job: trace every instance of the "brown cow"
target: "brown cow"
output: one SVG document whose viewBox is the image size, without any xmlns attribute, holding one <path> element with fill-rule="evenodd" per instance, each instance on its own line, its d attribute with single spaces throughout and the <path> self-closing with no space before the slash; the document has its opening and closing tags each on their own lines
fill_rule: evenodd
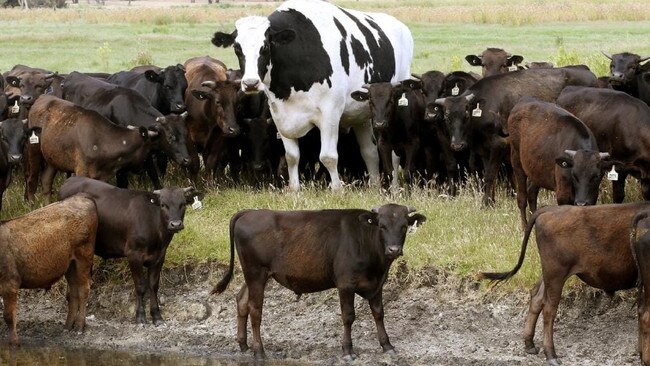
<svg viewBox="0 0 650 366">
<path fill-rule="evenodd" d="M 48 164 L 42 178 L 43 194 L 49 199 L 51 195 L 52 183 L 57 171 L 62 171 L 101 180 L 109 180 L 119 169 L 142 167 L 151 147 L 151 138 L 158 135 L 157 129 L 149 130 L 143 127 L 137 129 L 118 126 L 103 117 L 97 112 L 85 109 L 72 103 L 53 96 L 43 96 L 37 100 L 29 113 L 29 128 L 41 128 L 39 144 L 42 156 Z M 37 176 L 37 170 L 32 175 Z"/>
<path fill-rule="evenodd" d="M 518 262 L 512 271 L 500 273 L 480 273 L 481 278 L 496 281 L 507 280 L 516 274 L 523 264 L 527 245 L 533 226 L 536 230 L 537 245 L 542 268 L 542 278 L 532 290 L 528 313 L 524 328 L 524 337 L 526 352 L 533 354 L 539 353 L 533 341 L 538 315 L 543 311 L 543 345 L 548 363 L 553 366 L 559 365 L 553 339 L 553 327 L 564 284 L 569 277 L 575 275 L 588 285 L 612 293 L 616 291 L 633 288 L 637 280 L 637 271 L 629 244 L 630 223 L 635 214 L 641 210 L 650 208 L 648 203 L 635 203 L 633 204 L 613 204 L 581 207 L 568 205 L 545 207 L 537 211 L 531 218 L 526 228 Z"/>
<path fill-rule="evenodd" d="M 650 215 L 650 211 L 644 211 L 637 214 L 632 220 L 631 227 L 630 243 L 632 248 L 633 255 L 637 265 L 639 278 L 637 282 L 638 290 L 638 298 L 637 302 L 638 308 L 638 324 L 639 328 L 638 341 L 638 347 L 643 365 L 650 366 L 650 267 L 650 230 L 650 221 L 648 218 Z M 639 234 L 639 229 L 643 230 Z"/>
<path fill-rule="evenodd" d="M 486 77 L 502 73 L 506 73 L 510 71 L 516 71 L 519 69 L 519 65 L 523 60 L 523 56 L 517 55 L 512 55 L 499 48 L 487 48 L 480 56 L 476 55 L 467 55 L 465 58 L 468 63 L 473 66 L 482 66 L 482 76 Z"/>
<path fill-rule="evenodd" d="M 517 200 L 523 227 L 527 226 L 526 207 L 529 201 L 532 213 L 537 209 L 537 195 L 541 187 L 555 192 L 558 205 L 573 204 L 580 206 L 595 204 L 598 198 L 600 182 L 604 174 L 614 164 L 609 158 L 609 153 L 599 153 L 595 138 L 587 126 L 571 113 L 552 103 L 544 102 L 534 98 L 525 97 L 511 110 L 508 122 L 510 153 L 517 189 Z"/>
<path fill-rule="evenodd" d="M 65 329 L 83 331 L 85 326 L 86 304 L 90 289 L 90 281 L 96 233 L 98 222 L 97 211 L 93 201 L 80 195 L 64 201 L 52 204 L 15 219 L 0 223 L 0 294 L 4 303 L 4 311 L 3 315 L 9 329 L 9 344 L 18 345 L 16 329 L 16 313 L 18 292 L 20 288 L 32 289 L 41 288 L 48 289 L 64 275 L 67 281 L 68 314 Z"/>
<path fill-rule="evenodd" d="M 279 283 L 297 294 L 316 292 L 336 287 L 339 294 L 344 332 L 342 344 L 344 358 L 350 361 L 354 357 L 351 336 L 351 327 L 355 318 L 354 299 L 356 293 L 368 300 L 376 324 L 379 342 L 385 352 L 394 351 L 385 330 L 382 291 L 391 263 L 401 255 L 408 227 L 422 224 L 427 219 L 422 214 L 413 213 L 416 209 L 394 204 L 387 204 L 369 211 L 358 209 L 308 211 L 287 211 L 253 210 L 241 211 L 233 215 L 230 224 L 230 237 L 231 253 L 229 270 L 212 292 L 219 294 L 225 290 L 233 275 L 234 249 L 235 244 L 246 282 L 237 296 L 238 322 L 237 339 L 242 351 L 248 350 L 246 324 L 250 312 L 253 335 L 253 348 L 256 359 L 264 359 L 264 352 L 260 332 L 264 289 L 270 276 Z"/>
</svg>

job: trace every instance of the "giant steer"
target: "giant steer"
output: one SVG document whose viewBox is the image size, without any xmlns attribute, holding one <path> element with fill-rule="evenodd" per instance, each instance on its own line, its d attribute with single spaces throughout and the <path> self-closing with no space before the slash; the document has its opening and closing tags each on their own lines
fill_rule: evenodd
<svg viewBox="0 0 650 366">
<path fill-rule="evenodd" d="M 127 257 L 136 290 L 136 322 L 145 323 L 144 296 L 148 289 L 150 293 L 150 312 L 153 323 L 157 325 L 163 322 L 159 306 L 158 294 L 160 275 L 167 249 L 175 233 L 183 229 L 186 204 L 193 202 L 195 196 L 199 199 L 203 195 L 195 192 L 193 188 L 164 188 L 151 193 L 118 188 L 107 183 L 84 177 L 72 177 L 67 180 L 60 189 L 60 198 L 64 199 L 79 193 L 85 193 L 96 202 L 99 219 L 97 240 L 95 254 L 105 259 Z M 143 268 L 147 269 L 147 275 Z"/>
<path fill-rule="evenodd" d="M 21 288 L 32 289 L 41 288 L 48 289 L 64 275 L 67 281 L 68 314 L 65 327 L 71 330 L 75 328 L 80 331 L 84 330 L 86 318 L 86 304 L 90 289 L 90 282 L 94 248 L 98 223 L 97 210 L 92 200 L 84 197 L 77 196 L 39 209 L 28 214 L 0 224 L 0 293 L 4 307 L 3 315 L 9 329 L 9 343 L 13 345 L 17 344 L 16 319 L 18 292 Z"/>
<path fill-rule="evenodd" d="M 650 208 L 645 202 L 634 204 L 615 204 L 580 207 L 567 205 L 546 207 L 539 210 L 532 216 L 526 228 L 518 262 L 511 271 L 500 273 L 482 273 L 481 277 L 495 281 L 504 281 L 515 275 L 522 266 L 531 232 L 535 228 L 537 245 L 542 269 L 541 279 L 532 290 L 529 308 L 524 327 L 524 339 L 526 352 L 536 354 L 540 351 L 534 344 L 535 327 L 540 313 L 543 313 L 543 347 L 549 366 L 559 366 L 553 339 L 553 325 L 561 298 L 563 286 L 568 278 L 575 275 L 589 286 L 601 289 L 610 294 L 616 291 L 633 288 L 637 280 L 637 270 L 630 246 L 630 223 L 635 214 L 641 210 Z"/>
<path fill-rule="evenodd" d="M 248 17 L 237 20 L 233 33 L 216 32 L 211 42 L 219 47 L 233 46 L 244 74 L 241 83 L 242 90 L 250 94 L 262 90 L 268 95 L 271 114 L 282 137 L 289 171 L 289 187 L 294 190 L 300 189 L 298 167 L 300 151 L 297 139 L 316 126 L 321 132 L 320 160 L 330 173 L 332 189 L 339 189 L 342 184 L 337 169 L 338 156 L 337 143 L 340 126 L 344 128 L 352 127 L 355 133 L 372 181 L 378 181 L 378 155 L 372 140 L 372 130 L 368 122 L 369 110 L 366 103 L 354 101 L 350 94 L 365 84 L 398 81 L 409 78 L 413 49 L 413 39 L 407 27 L 391 16 L 344 9 L 327 2 L 312 0 L 291 0 L 285 2 L 268 17 Z"/>
<path fill-rule="evenodd" d="M 254 210 L 240 211 L 233 216 L 230 223 L 230 238 L 231 252 L 229 270 L 211 293 L 223 293 L 233 276 L 234 251 L 236 247 L 246 282 L 237 296 L 238 322 L 237 339 L 242 351 L 247 350 L 247 321 L 250 313 L 253 333 L 253 350 L 256 358 L 264 358 L 264 351 L 260 334 L 260 327 L 265 284 L 270 277 L 297 294 L 316 292 L 336 287 L 339 294 L 344 332 L 342 345 L 344 357 L 351 360 L 354 356 L 351 337 L 351 326 L 355 319 L 354 298 L 356 293 L 368 300 L 376 324 L 379 341 L 384 351 L 394 351 L 384 327 L 382 292 L 391 263 L 401 255 L 408 227 L 422 224 L 427 218 L 415 212 L 414 208 L 393 204 L 387 204 L 370 210 L 354 209 L 310 211 L 286 211 Z"/>
</svg>

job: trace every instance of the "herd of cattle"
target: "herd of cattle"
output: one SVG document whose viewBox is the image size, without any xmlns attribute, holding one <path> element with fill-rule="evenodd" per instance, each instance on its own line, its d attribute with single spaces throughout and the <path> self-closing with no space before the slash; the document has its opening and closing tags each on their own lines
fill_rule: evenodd
<svg viewBox="0 0 650 366">
<path fill-rule="evenodd" d="M 224 63 L 209 56 L 195 57 L 170 67 L 143 66 L 113 74 L 80 72 L 64 74 L 18 64 L 0 77 L 0 197 L 20 166 L 25 176 L 25 200 L 33 200 L 40 179 L 43 193 L 50 200 L 56 172 L 75 174 L 59 190 L 60 201 L 0 225 L 0 288 L 11 344 L 17 343 L 15 314 L 18 288 L 48 288 L 64 274 L 68 282 L 68 328 L 84 329 L 93 253 L 104 258 L 127 257 L 136 289 L 136 322 L 145 323 L 145 294 L 150 291 L 150 312 L 154 325 L 163 322 L 158 302 L 159 279 L 167 248 L 175 233 L 182 229 L 186 206 L 203 197 L 195 188 L 162 188 L 161 179 L 170 160 L 196 185 L 201 174 L 214 178 L 229 173 L 235 181 L 249 179 L 255 184 L 279 183 L 287 176 L 289 189 L 300 189 L 299 177 L 328 176 L 333 190 L 343 186 L 340 176 L 396 188 L 401 165 L 406 186 L 430 182 L 447 186 L 452 194 L 469 173 L 484 177 L 484 205 L 494 204 L 496 179 L 503 176 L 514 186 L 525 232 L 517 267 L 506 273 L 482 273 L 483 278 L 499 281 L 510 278 L 521 268 L 530 234 L 535 227 L 543 275 L 533 291 L 524 333 L 526 351 L 537 354 L 533 338 L 539 313 L 544 313 L 544 350 L 549 364 L 558 364 L 553 342 L 553 323 L 565 280 L 575 274 L 589 285 L 610 292 L 639 286 L 639 349 L 644 364 L 650 366 L 650 266 L 650 206 L 644 203 L 622 204 L 627 175 L 639 178 L 646 201 L 650 194 L 650 62 L 633 53 L 605 54 L 611 61 L 611 76 L 598 78 L 584 65 L 556 67 L 547 62 L 531 62 L 522 67 L 523 57 L 494 47 L 465 58 L 473 66 L 482 66 L 482 75 L 460 71 L 410 74 L 414 42 L 408 27 L 389 15 L 348 10 L 319 0 L 288 0 L 268 17 L 251 16 L 237 20 L 233 32 L 216 32 L 211 42 L 218 47 L 233 47 L 240 69 L 228 69 Z M 212 292 L 222 293 L 232 278 L 236 249 L 246 282 L 237 295 L 237 340 L 242 351 L 247 350 L 247 322 L 250 314 L 255 358 L 264 358 L 260 329 L 265 284 L 270 277 L 298 294 L 337 288 L 344 328 L 342 347 L 346 360 L 354 357 L 351 338 L 355 293 L 368 300 L 383 351 L 394 351 L 384 328 L 382 290 L 393 260 L 401 255 L 407 231 L 427 220 L 412 207 L 390 204 L 368 210 L 283 211 L 249 210 L 234 214 L 230 224 L 230 269 Z M 127 189 L 129 173 L 145 171 L 152 181 L 153 193 Z M 595 206 L 604 174 L 613 182 L 615 204 Z M 555 191 L 559 206 L 536 209 L 539 188 Z M 117 187 L 104 182 L 115 178 Z"/>
</svg>

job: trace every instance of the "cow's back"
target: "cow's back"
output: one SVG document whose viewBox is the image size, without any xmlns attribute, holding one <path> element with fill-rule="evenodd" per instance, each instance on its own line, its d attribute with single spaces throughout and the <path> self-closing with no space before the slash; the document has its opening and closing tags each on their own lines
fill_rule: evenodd
<svg viewBox="0 0 650 366">
<path fill-rule="evenodd" d="M 7 280 L 1 277 L 13 271 L 7 269 L 13 266 L 21 281 L 20 288 L 47 288 L 62 276 L 67 270 L 70 260 L 74 258 L 74 252 L 80 249 L 91 258 L 94 248 L 94 242 L 98 222 L 97 213 L 94 202 L 88 198 L 79 196 L 49 205 L 18 218 L 0 224 L 0 265 L 3 269 L 0 273 L 0 282 Z"/>
</svg>

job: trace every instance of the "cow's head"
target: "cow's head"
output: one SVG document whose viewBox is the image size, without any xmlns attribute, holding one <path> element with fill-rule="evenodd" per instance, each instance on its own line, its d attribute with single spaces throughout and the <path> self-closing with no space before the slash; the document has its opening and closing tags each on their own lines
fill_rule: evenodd
<svg viewBox="0 0 650 366">
<path fill-rule="evenodd" d="M 31 134 L 32 129 L 27 129 L 27 119 L 21 120 L 15 118 L 11 118 L 0 122 L 0 134 L 3 143 L 7 145 L 8 149 L 8 153 L 7 160 L 10 165 L 14 165 L 19 164 L 22 158 L 23 147 L 27 136 Z"/>
<path fill-rule="evenodd" d="M 156 118 L 156 123 L 152 125 L 149 129 L 157 131 L 158 135 L 157 137 L 159 146 L 166 154 L 178 164 L 182 166 L 187 166 L 190 162 L 190 156 L 187 147 L 187 139 L 188 133 L 185 120 L 189 112 L 184 112 L 180 115 L 172 114 Z"/>
<path fill-rule="evenodd" d="M 478 81 L 479 76 L 475 74 L 473 75 L 469 73 L 461 71 L 456 71 L 450 73 L 445 77 L 442 88 L 442 96 L 457 96 L 461 95 Z"/>
<path fill-rule="evenodd" d="M 153 195 L 152 202 L 160 207 L 161 211 L 161 218 L 168 231 L 174 233 L 183 229 L 184 227 L 183 221 L 187 205 L 192 203 L 195 199 L 195 197 L 200 200 L 203 198 L 203 194 L 198 192 L 192 187 L 188 187 L 184 188 L 165 188 L 153 191 Z"/>
<path fill-rule="evenodd" d="M 247 155 L 251 161 L 252 168 L 256 171 L 261 171 L 274 168 L 269 165 L 269 157 L 271 156 L 272 146 L 277 137 L 277 131 L 272 119 L 259 118 L 244 118 L 242 121 L 244 131 L 243 135 L 246 142 L 244 145 L 242 153 Z"/>
<path fill-rule="evenodd" d="M 39 96 L 47 92 L 51 85 L 53 80 L 57 74 L 53 73 L 29 72 L 31 73 L 24 73 L 18 76 L 7 76 L 6 79 L 7 83 L 13 87 L 20 89 L 20 104 L 27 107 L 31 106 Z"/>
<path fill-rule="evenodd" d="M 467 55 L 465 58 L 470 65 L 475 66 L 482 66 L 482 73 L 483 77 L 495 75 L 508 72 L 511 67 L 516 66 L 523 61 L 523 56 L 517 55 L 512 55 L 499 48 L 488 48 L 480 55 Z"/>
<path fill-rule="evenodd" d="M 440 98 L 435 101 L 440 109 L 444 111 L 444 118 L 443 129 L 450 138 L 451 144 L 450 146 L 453 151 L 463 151 L 468 147 L 469 141 L 469 137 L 471 133 L 471 105 L 475 105 L 472 101 L 474 96 L 472 94 L 465 96 Z"/>
<path fill-rule="evenodd" d="M 276 30 L 271 28 L 270 22 L 267 17 L 253 16 L 238 19 L 235 24 L 236 29 L 233 33 L 216 32 L 212 39 L 212 43 L 218 47 L 228 47 L 233 46 L 235 52 L 238 58 L 240 67 L 243 73 L 243 77 L 241 80 L 241 90 L 247 93 L 253 93 L 264 90 L 265 86 L 263 82 L 269 68 L 274 45 L 279 44 L 286 44 L 292 42 L 296 37 L 296 32 L 292 29 L 286 29 Z"/>
<path fill-rule="evenodd" d="M 573 188 L 574 196 L 574 204 L 578 206 L 595 205 L 598 198 L 600 183 L 604 174 L 610 169 L 614 163 L 611 159 L 609 153 L 582 149 L 580 150 L 565 150 L 564 154 L 556 159 L 556 163 L 560 168 L 560 173 L 565 181 L 569 182 Z"/>
<path fill-rule="evenodd" d="M 185 75 L 185 70 L 183 65 L 178 64 L 174 66 L 169 66 L 164 69 L 159 71 L 151 70 L 147 70 L 144 74 L 146 79 L 151 82 L 158 84 L 164 99 L 168 104 L 169 112 L 178 114 L 184 112 L 186 108 L 184 100 L 184 96 L 188 84 Z"/>
<path fill-rule="evenodd" d="M 191 92 L 194 97 L 205 102 L 208 109 L 207 115 L 214 118 L 216 123 L 225 135 L 231 137 L 239 135 L 240 131 L 240 127 L 237 122 L 236 117 L 236 111 L 237 93 L 239 89 L 239 81 L 222 80 L 222 81 L 203 81 L 200 89 L 193 89 Z"/>
<path fill-rule="evenodd" d="M 389 260 L 393 260 L 402 255 L 405 238 L 409 226 L 420 226 L 427 218 L 423 215 L 415 212 L 416 208 L 393 204 L 388 204 L 374 208 L 369 212 L 364 212 L 359 217 L 359 221 L 366 224 L 379 227 L 379 239 L 384 249 L 384 253 Z"/>
<path fill-rule="evenodd" d="M 610 55 L 602 52 L 604 56 L 611 60 L 610 65 L 610 83 L 617 85 L 630 83 L 641 70 L 641 63 L 650 59 L 650 57 L 641 58 L 639 55 L 626 52 Z"/>
<path fill-rule="evenodd" d="M 442 72 L 436 71 L 429 71 L 423 74 L 413 74 L 411 75 L 420 82 L 422 92 L 425 98 L 425 114 L 424 119 L 428 122 L 433 122 L 442 118 L 442 111 L 439 105 L 434 102 L 440 97 L 443 87 L 445 76 Z"/>
<path fill-rule="evenodd" d="M 373 129 L 380 130 L 384 130 L 388 128 L 394 117 L 395 108 L 397 103 L 396 96 L 397 94 L 396 89 L 402 84 L 399 82 L 384 82 L 380 83 L 368 84 L 363 85 L 363 89 L 352 92 L 351 97 L 355 100 L 361 102 L 369 101 Z"/>
</svg>

